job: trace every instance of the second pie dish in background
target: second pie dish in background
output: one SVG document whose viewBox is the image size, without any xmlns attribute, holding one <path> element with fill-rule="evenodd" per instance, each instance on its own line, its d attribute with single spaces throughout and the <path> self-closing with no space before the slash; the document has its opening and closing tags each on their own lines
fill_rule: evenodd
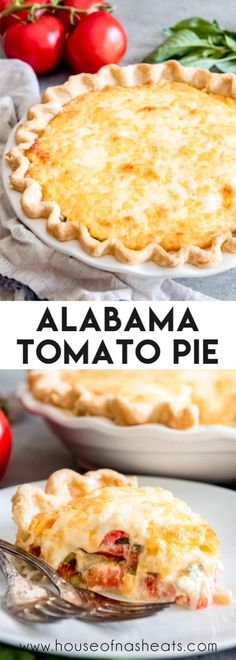
<svg viewBox="0 0 236 660">
<path fill-rule="evenodd" d="M 42 103 L 29 110 L 27 122 L 19 126 L 15 133 L 15 145 L 7 152 L 7 159 L 12 169 L 11 182 L 13 189 L 19 191 L 24 214 L 33 220 L 29 225 L 34 232 L 34 221 L 45 218 L 43 224 L 60 249 L 66 250 L 66 241 L 73 241 L 73 255 L 77 240 L 79 250 L 90 256 L 96 266 L 112 269 L 112 263 L 121 262 L 124 270 L 133 265 L 141 267 L 140 274 L 150 273 L 147 262 L 160 268 L 173 268 L 181 275 L 179 268 L 189 265 L 200 274 L 202 269 L 216 266 L 223 260 L 223 268 L 230 267 L 221 253 L 236 253 L 235 228 L 235 175 L 232 155 L 235 124 L 235 76 L 215 74 L 200 70 L 184 68 L 176 62 L 168 62 L 161 65 L 139 64 L 122 68 L 108 65 L 95 75 L 82 74 L 71 78 L 63 86 L 47 89 Z"/>
<path fill-rule="evenodd" d="M 164 371 L 154 370 L 118 371 L 76 370 L 72 371 L 33 371 L 29 373 L 27 384 L 20 387 L 19 396 L 24 406 L 30 411 L 43 417 L 54 431 L 73 452 L 79 465 L 84 467 L 105 466 L 130 472 L 164 475 L 215 481 L 223 481 L 236 478 L 236 374 L 234 370 Z"/>
</svg>

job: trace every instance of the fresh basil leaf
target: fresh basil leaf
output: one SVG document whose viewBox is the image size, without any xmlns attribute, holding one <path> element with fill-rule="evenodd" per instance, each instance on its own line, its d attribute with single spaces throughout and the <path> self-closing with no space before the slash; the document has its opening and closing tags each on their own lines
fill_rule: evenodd
<svg viewBox="0 0 236 660">
<path fill-rule="evenodd" d="M 184 20 L 179 22 L 175 25 L 164 29 L 164 34 L 169 35 L 182 30 L 188 29 L 193 30 L 199 36 L 205 36 L 211 34 L 218 34 L 224 32 L 217 21 L 210 22 L 204 19 L 196 17 L 192 17 L 192 18 Z"/>
<path fill-rule="evenodd" d="M 232 61 L 236 59 L 236 53 L 231 53 L 233 52 L 229 53 L 222 58 L 220 58 L 222 62 Z"/>
<path fill-rule="evenodd" d="M 219 60 L 219 62 L 217 63 L 217 67 L 221 73 L 236 73 L 236 56 L 234 59 L 224 60 L 223 61 Z"/>
<path fill-rule="evenodd" d="M 215 47 L 227 47 L 227 45 L 225 42 L 225 36 L 222 32 L 222 34 L 216 35 L 209 35 L 207 39 L 209 44 Z"/>
<path fill-rule="evenodd" d="M 200 47 L 208 46 L 207 40 L 202 40 L 197 37 L 192 31 L 188 30 L 183 30 L 171 36 L 161 45 L 146 57 L 145 62 L 161 62 L 168 59 L 175 58 L 183 56 L 193 49 Z"/>
<path fill-rule="evenodd" d="M 207 48 L 201 49 L 201 54 L 203 59 L 208 59 L 206 58 L 213 59 L 215 58 L 218 59 L 224 58 L 228 51 L 224 48 L 217 48 L 209 46 Z M 200 52 L 199 50 L 198 53 Z"/>
<path fill-rule="evenodd" d="M 231 72 L 232 73 L 236 73 L 236 55 L 231 55 L 227 57 L 223 58 L 209 58 L 211 57 L 204 58 L 199 57 L 198 59 L 196 53 L 195 53 L 188 56 L 184 57 L 179 60 L 183 66 L 187 66 L 198 67 L 204 69 L 208 69 L 210 70 L 214 68 L 223 73 Z"/>
<path fill-rule="evenodd" d="M 175 59 L 181 62 L 182 65 L 187 66 L 199 67 L 207 69 L 216 69 L 222 72 L 236 72 L 235 62 L 236 48 L 236 32 L 223 30 L 217 21 L 211 22 L 199 17 L 193 17 L 179 22 L 173 26 L 165 29 L 164 32 L 167 36 L 167 39 L 147 56 L 144 61 L 151 62 L 162 62 L 169 59 Z"/>
<path fill-rule="evenodd" d="M 226 45 L 229 49 L 231 51 L 234 53 L 236 53 L 236 40 L 235 40 L 231 37 L 228 35 L 226 33 L 224 37 Z"/>
<path fill-rule="evenodd" d="M 211 58 L 207 57 L 208 58 L 201 57 L 200 53 L 199 56 L 195 53 L 194 54 L 185 56 L 179 60 L 180 62 L 183 66 L 196 67 L 209 70 L 213 68 L 214 67 L 218 66 L 219 59 L 215 58 Z"/>
</svg>

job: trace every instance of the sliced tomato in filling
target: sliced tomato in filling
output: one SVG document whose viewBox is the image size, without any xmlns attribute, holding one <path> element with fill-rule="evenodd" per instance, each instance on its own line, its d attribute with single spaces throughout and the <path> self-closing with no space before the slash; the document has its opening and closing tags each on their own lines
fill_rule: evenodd
<svg viewBox="0 0 236 660">
<path fill-rule="evenodd" d="M 41 550 L 40 546 L 37 546 L 33 544 L 29 546 L 31 547 L 29 548 L 31 553 L 37 557 L 40 557 L 41 551 Z"/>
<path fill-rule="evenodd" d="M 113 562 L 108 564 L 102 562 L 91 567 L 83 573 L 83 578 L 89 589 L 95 586 L 104 587 L 115 588 L 119 588 L 124 571 L 123 570 L 121 564 Z"/>
<path fill-rule="evenodd" d="M 137 567 L 140 553 L 143 549 L 143 546 L 136 544 L 130 544 L 129 537 L 125 531 L 119 530 L 113 530 L 104 537 L 99 550 L 96 554 L 102 555 L 106 557 L 114 557 L 126 560 L 126 572 L 135 571 Z"/>
<path fill-rule="evenodd" d="M 203 592 L 202 592 L 199 597 L 197 604 L 196 609 L 203 609 L 207 608 L 209 604 L 209 600 L 205 593 Z"/>
<path fill-rule="evenodd" d="M 176 597 L 176 603 L 182 607 L 184 607 L 188 609 L 191 609 L 191 600 L 189 595 L 181 595 Z"/>
<path fill-rule="evenodd" d="M 146 592 L 150 597 L 160 602 L 174 602 L 176 599 L 176 592 L 174 586 L 170 584 L 161 584 L 159 576 L 155 573 L 148 573 L 144 579 L 144 594 L 146 590 Z"/>
<path fill-rule="evenodd" d="M 193 602 L 190 596 L 191 595 L 182 595 L 177 597 L 176 600 L 177 604 L 183 607 L 190 609 L 198 610 L 201 609 L 205 609 L 211 604 L 208 597 L 204 594 L 206 593 L 201 593 L 198 599 L 197 603 L 197 605 L 195 601 Z"/>
<path fill-rule="evenodd" d="M 106 534 L 97 552 L 93 554 L 87 553 L 80 549 L 80 572 L 79 574 L 82 581 L 87 587 L 92 588 L 97 586 L 102 587 L 119 588 L 124 574 L 129 572 L 135 574 L 137 567 L 140 553 L 144 548 L 136 544 L 131 545 L 127 533 L 122 530 L 113 530 Z M 66 559 L 59 566 L 58 571 L 61 576 L 69 580 L 78 574 L 75 555 Z"/>
<path fill-rule="evenodd" d="M 66 580 L 68 580 L 72 577 L 74 577 L 77 573 L 76 558 L 72 558 L 69 562 L 62 562 L 57 570 L 60 576 Z"/>
<path fill-rule="evenodd" d="M 143 546 L 136 544 L 132 545 L 128 545 L 124 547 L 124 558 L 126 561 L 126 572 L 128 572 L 135 573 L 137 569 L 139 558 L 139 556 L 143 549 Z"/>
<path fill-rule="evenodd" d="M 124 549 L 129 543 L 129 539 L 128 535 L 125 531 L 119 530 L 113 530 L 107 534 L 106 534 L 100 546 L 99 551 L 95 554 L 101 554 L 105 556 L 124 557 Z"/>
<path fill-rule="evenodd" d="M 57 570 L 60 576 L 67 580 L 80 575 L 81 580 L 89 589 L 98 586 L 119 589 L 124 574 L 129 573 L 135 574 L 139 560 L 139 556 L 143 549 L 143 546 L 136 544 L 130 544 L 128 534 L 122 530 L 111 530 L 104 538 L 100 546 L 100 550 L 93 555 L 83 551 L 85 556 L 96 557 L 101 556 L 101 562 L 99 561 L 90 566 L 84 565 L 84 570 L 79 574 L 77 568 L 76 556 L 72 553 L 65 561 L 60 564 Z M 184 607 L 191 608 L 191 599 L 189 595 L 176 596 L 176 592 L 173 585 L 162 584 L 158 574 L 149 572 L 142 578 L 142 596 L 148 595 L 149 598 L 154 599 L 158 602 L 176 602 Z M 193 609 L 204 609 L 208 607 L 210 603 L 209 597 L 202 591 Z M 33 544 L 30 547 L 30 552 L 39 558 L 41 552 L 41 547 Z"/>
</svg>

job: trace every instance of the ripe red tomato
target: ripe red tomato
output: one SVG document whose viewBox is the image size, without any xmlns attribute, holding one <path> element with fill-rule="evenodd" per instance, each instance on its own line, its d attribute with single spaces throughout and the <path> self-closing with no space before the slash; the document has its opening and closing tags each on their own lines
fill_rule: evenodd
<svg viewBox="0 0 236 660">
<path fill-rule="evenodd" d="M 25 10 L 14 11 L 14 14 L 10 14 L 4 17 L 0 18 L 0 33 L 3 34 L 7 29 L 13 25 L 17 24 L 20 22 L 26 22 L 28 14 L 28 10 L 24 9 Z M 5 9 L 13 5 L 14 0 L 0 0 L 0 13 Z M 43 9 L 37 9 L 34 14 L 35 19 L 40 17 L 47 10 Z M 37 4 L 50 4 L 50 0 L 37 0 Z M 24 0 L 24 4 L 32 4 L 32 0 Z"/>
<path fill-rule="evenodd" d="M 0 408 L 0 478 L 2 477 L 6 469 L 10 457 L 12 444 L 12 440 L 11 429 L 7 418 Z"/>
<path fill-rule="evenodd" d="M 111 15 L 107 11 L 100 10 L 87 15 L 83 19 L 77 26 L 67 40 L 66 53 L 66 60 L 74 73 L 86 72 L 89 73 L 96 73 L 102 66 L 112 63 L 118 63 L 126 51 L 127 43 L 127 37 L 124 29 L 120 23 Z"/>
<path fill-rule="evenodd" d="M 44 15 L 36 21 L 31 23 L 20 23 L 12 26 L 4 33 L 3 40 L 3 46 L 5 54 L 8 58 L 17 58 L 26 62 L 31 65 L 37 74 L 42 74 L 56 67 L 60 59 L 64 49 L 65 43 L 65 29 L 62 23 L 56 17 L 49 15 Z"/>
<path fill-rule="evenodd" d="M 86 14 L 83 13 L 74 15 L 74 21 L 71 25 L 70 16 L 70 12 L 66 10 L 55 10 L 55 14 L 63 23 L 67 28 L 75 26 L 79 23 L 81 19 L 85 18 Z M 65 0 L 64 5 L 66 7 L 72 7 L 78 10 L 86 10 L 90 8 L 94 4 L 94 0 Z M 101 0 L 102 5 L 103 0 Z"/>
</svg>

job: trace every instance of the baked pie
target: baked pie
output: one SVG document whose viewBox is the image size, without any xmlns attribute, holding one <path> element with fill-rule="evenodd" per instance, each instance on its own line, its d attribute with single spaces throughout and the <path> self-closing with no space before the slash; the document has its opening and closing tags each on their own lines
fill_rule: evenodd
<svg viewBox="0 0 236 660">
<path fill-rule="evenodd" d="M 71 371 L 30 371 L 28 377 L 29 388 L 35 399 L 53 405 L 71 415 L 80 416 L 90 415 L 107 417 L 117 424 L 128 425 L 151 423 L 159 423 L 175 429 L 186 429 L 202 425 L 220 424 L 234 426 L 236 421 L 236 372 L 232 370 L 203 370 L 199 371 L 179 370 L 75 370 Z"/>
<path fill-rule="evenodd" d="M 48 232 L 61 241 L 78 239 L 83 250 L 96 258 L 110 253 L 119 261 L 132 264 L 152 261 L 161 266 L 177 266 L 187 262 L 199 267 L 213 266 L 221 260 L 222 251 L 236 253 L 236 77 L 232 74 L 221 75 L 204 70 L 184 68 L 175 60 L 155 65 L 139 64 L 122 68 L 112 65 L 103 68 L 95 75 L 83 74 L 72 76 L 64 85 L 47 89 L 41 103 L 29 109 L 26 122 L 18 127 L 15 135 L 16 145 L 6 156 L 13 171 L 11 178 L 12 187 L 22 193 L 21 202 L 24 212 L 31 218 L 45 218 Z"/>
<path fill-rule="evenodd" d="M 171 602 L 193 609 L 205 608 L 212 604 L 225 604 L 231 602 L 230 594 L 217 586 L 219 567 L 219 541 L 216 534 L 201 516 L 192 512 L 188 505 L 162 488 L 138 487 L 135 478 L 126 477 L 110 470 L 100 470 L 81 475 L 69 470 L 61 470 L 51 475 L 46 484 L 45 491 L 33 485 L 19 486 L 13 498 L 13 514 L 17 529 L 17 544 L 28 551 L 39 556 L 76 587 L 85 587 L 98 592 L 106 590 L 131 600 Z"/>
</svg>

